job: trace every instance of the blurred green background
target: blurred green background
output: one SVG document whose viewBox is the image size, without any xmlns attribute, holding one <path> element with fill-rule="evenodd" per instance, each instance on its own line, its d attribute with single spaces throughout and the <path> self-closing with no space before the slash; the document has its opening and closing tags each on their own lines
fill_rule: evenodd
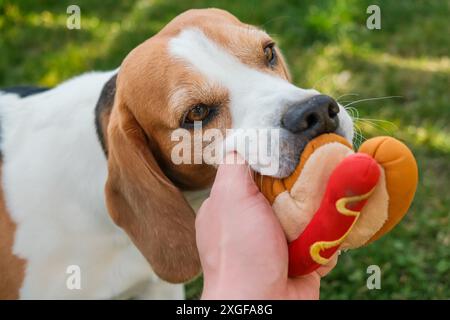
<svg viewBox="0 0 450 320">
<path fill-rule="evenodd" d="M 377 135 L 392 135 L 404 140 L 413 150 L 420 166 L 420 183 L 413 206 L 404 221 L 385 238 L 365 248 L 341 254 L 339 265 L 323 280 L 321 297 L 327 299 L 389 299 L 450 298 L 450 194 L 449 190 L 450 174 L 450 57 L 450 6 L 447 0 L 411 1 L 407 0 L 387 1 L 320 1 L 304 0 L 265 1 L 257 0 L 241 1 L 163 0 L 121 1 L 103 0 L 11 1 L 0 0 L 0 86 L 23 84 L 36 84 L 52 86 L 70 77 L 93 69 L 102 70 L 116 68 L 131 49 L 144 40 L 154 34 L 176 15 L 190 8 L 215 7 L 226 9 L 243 21 L 261 27 L 274 37 L 285 54 L 296 85 L 307 88 L 313 87 L 337 98 L 343 104 L 352 103 L 350 111 L 356 119 L 359 134 L 354 143 L 359 144 L 361 139 Z M 67 30 L 66 25 L 66 7 L 75 3 L 81 7 L 81 30 Z M 381 290 L 368 290 L 366 286 L 366 268 L 373 264 L 380 266 L 382 273 Z M 372 3 L 381 7 L 381 30 L 367 30 L 366 25 L 366 9 Z M 188 298 L 197 298 L 201 290 L 201 278 L 187 285 Z M 399 97 L 355 102 L 362 99 L 379 98 L 389 96 Z"/>
</svg>

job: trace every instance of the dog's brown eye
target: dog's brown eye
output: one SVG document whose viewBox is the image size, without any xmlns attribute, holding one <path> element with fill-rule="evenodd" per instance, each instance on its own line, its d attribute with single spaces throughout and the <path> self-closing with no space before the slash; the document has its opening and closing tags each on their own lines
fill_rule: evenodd
<svg viewBox="0 0 450 320">
<path fill-rule="evenodd" d="M 274 48 L 275 43 L 270 43 L 264 47 L 264 52 L 266 60 L 269 66 L 274 66 L 276 62 L 276 52 Z"/>
<path fill-rule="evenodd" d="M 190 109 L 185 118 L 185 123 L 193 123 L 196 121 L 201 121 L 205 119 L 208 115 L 209 113 L 209 109 L 206 105 L 200 104 L 199 104 Z"/>
</svg>

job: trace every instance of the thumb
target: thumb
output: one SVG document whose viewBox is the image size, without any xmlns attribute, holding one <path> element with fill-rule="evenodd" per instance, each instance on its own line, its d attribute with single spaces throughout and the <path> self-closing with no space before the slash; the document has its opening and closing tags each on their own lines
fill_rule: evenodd
<svg viewBox="0 0 450 320">
<path fill-rule="evenodd" d="M 255 194 L 259 191 L 253 179 L 253 173 L 250 167 L 242 157 L 237 152 L 231 152 L 226 155 L 224 159 L 224 163 L 219 166 L 216 176 L 214 184 L 211 191 L 211 195 L 218 194 L 222 195 L 227 194 L 238 194 L 242 196 L 250 196 Z"/>
</svg>

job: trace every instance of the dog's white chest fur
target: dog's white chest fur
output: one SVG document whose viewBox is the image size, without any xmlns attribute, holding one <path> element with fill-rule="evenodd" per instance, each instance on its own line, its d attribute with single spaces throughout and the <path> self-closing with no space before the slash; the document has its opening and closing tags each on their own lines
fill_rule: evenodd
<svg viewBox="0 0 450 320">
<path fill-rule="evenodd" d="M 155 277 L 148 263 L 122 230 L 114 225 L 107 212 L 104 200 L 104 186 L 107 175 L 107 165 L 105 157 L 96 136 L 94 121 L 94 108 L 104 83 L 112 76 L 113 72 L 87 74 L 69 81 L 50 91 L 21 100 L 13 95 L 0 95 L 0 115 L 2 126 L 1 150 L 3 154 L 2 185 L 9 214 L 17 225 L 13 252 L 27 261 L 24 283 L 20 291 L 20 298 L 122 298 L 143 296 L 161 298 L 182 298 L 182 285 L 174 286 L 163 283 Z M 68 289 L 67 284 L 67 268 L 72 265 L 80 266 L 81 273 L 81 289 Z"/>
</svg>

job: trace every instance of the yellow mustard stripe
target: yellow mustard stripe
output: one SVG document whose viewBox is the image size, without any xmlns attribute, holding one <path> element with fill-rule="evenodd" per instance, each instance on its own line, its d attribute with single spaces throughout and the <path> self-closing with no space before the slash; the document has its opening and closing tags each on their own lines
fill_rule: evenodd
<svg viewBox="0 0 450 320">
<path fill-rule="evenodd" d="M 358 219 L 360 215 L 360 211 L 355 211 L 351 210 L 346 207 L 347 204 L 360 201 L 366 199 L 371 195 L 375 188 L 374 188 L 367 193 L 362 195 L 349 197 L 345 197 L 337 200 L 335 205 L 338 212 L 346 216 L 352 216 L 356 217 L 350 227 L 344 235 L 340 238 L 336 240 L 332 241 L 319 241 L 314 243 L 310 248 L 310 254 L 313 260 L 317 263 L 323 265 L 327 264 L 330 260 L 330 258 L 325 258 L 320 255 L 321 251 L 340 245 L 345 239 L 351 231 Z"/>
</svg>

